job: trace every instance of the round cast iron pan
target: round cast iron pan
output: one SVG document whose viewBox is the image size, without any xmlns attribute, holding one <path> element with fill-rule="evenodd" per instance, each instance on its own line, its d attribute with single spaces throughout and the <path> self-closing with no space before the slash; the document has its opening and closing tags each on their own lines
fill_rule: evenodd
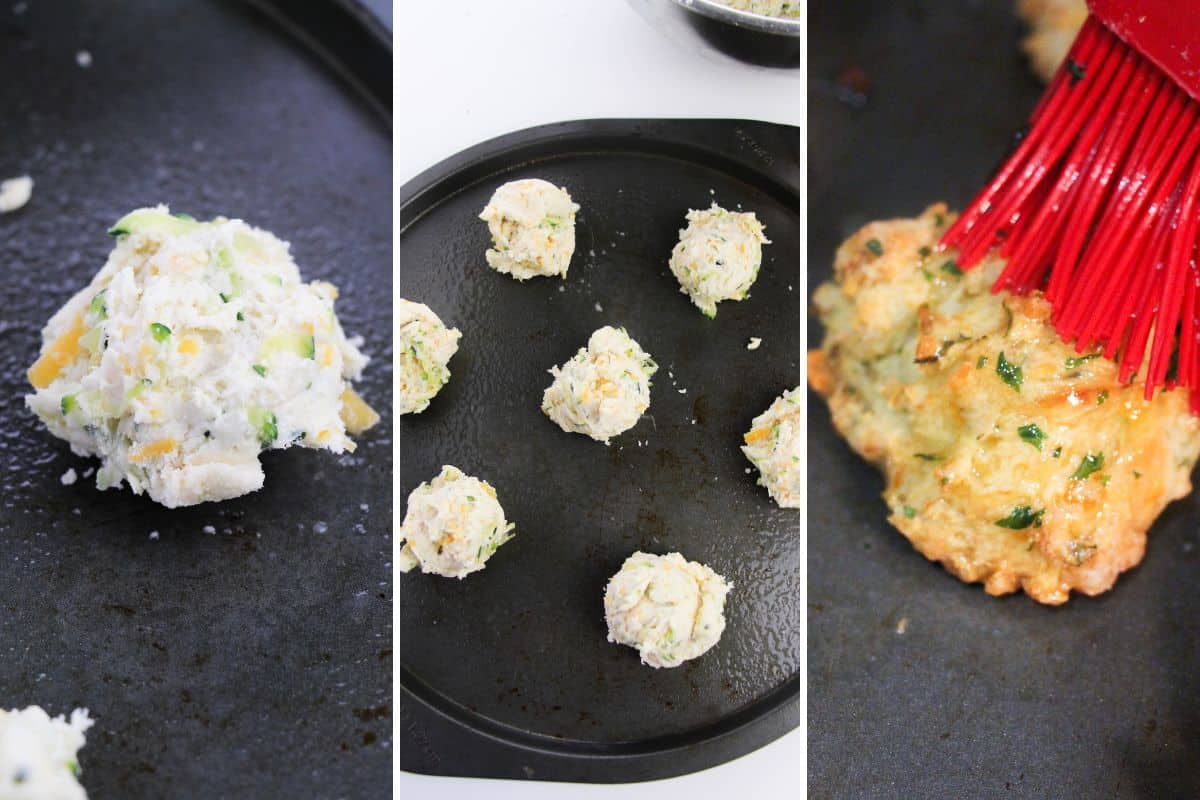
<svg viewBox="0 0 1200 800">
<path fill-rule="evenodd" d="M 810 393 L 809 463 L 820 467 L 810 472 L 808 654 L 809 794 L 821 798 L 946 797 L 1185 797 L 1200 792 L 1199 694 L 1200 642 L 1194 621 L 1200 613 L 1198 506 L 1195 497 L 1173 504 L 1155 524 L 1143 564 L 1119 579 L 1113 591 L 1094 599 L 1075 595 L 1064 608 L 1045 608 L 1020 595 L 992 599 L 977 585 L 965 585 L 920 555 L 886 521 L 882 478 L 834 433 L 824 401 Z M 1010 2 L 965 3 L 859 2 L 810 6 L 809 201 L 809 292 L 830 277 L 834 250 L 842 239 L 869 220 L 914 215 L 938 199 L 961 208 L 995 168 L 1042 90 L 1017 47 L 1021 31 Z M 860 108 L 848 86 L 870 82 L 867 101 Z M 814 318 L 808 329 L 812 347 L 820 344 L 821 328 Z M 908 618 L 905 634 L 895 632 L 900 619 Z"/>
<path fill-rule="evenodd" d="M 752 750 L 799 724 L 799 676 L 801 665 L 799 515 L 770 501 L 737 446 L 753 418 L 799 379 L 799 134 L 796 128 L 727 120 L 590 120 L 533 128 L 485 143 L 432 168 L 401 189 L 401 296 L 425 303 L 463 334 L 450 381 L 425 412 L 401 419 L 401 499 L 448 463 L 492 482 L 517 534 L 478 572 L 461 581 L 413 571 L 401 578 L 401 767 L 432 774 L 608 782 L 660 778 L 708 767 Z M 635 650 L 607 643 L 602 598 L 606 581 L 637 548 L 659 554 L 677 550 L 732 579 L 725 634 L 715 649 L 677 669 L 655 670 L 640 664 Z M 539 410 L 550 367 L 568 359 L 602 324 L 622 325 L 660 363 L 647 416 L 609 446 L 562 431 Z M 488 269 L 483 257 L 491 238 L 477 215 L 501 182 L 533 175 L 567 187 L 579 205 L 576 251 L 568 278 L 517 281 Z M 688 208 L 706 208 L 712 201 L 757 212 L 770 239 L 751 299 L 722 305 L 710 322 L 682 295 L 666 264 Z M 746 351 L 750 336 L 763 338 L 761 350 Z"/>
<path fill-rule="evenodd" d="M 0 707 L 40 704 L 54 715 L 87 706 L 97 721 L 80 756 L 84 784 L 93 798 L 389 797 L 391 697 L 390 136 L 388 120 L 376 112 L 387 96 L 369 100 L 315 59 L 279 24 L 241 3 L 132 1 L 119 4 L 30 2 L 23 14 L 0 8 L 0 107 L 4 108 L 0 174 L 31 174 L 37 183 L 30 204 L 0 221 L 0 484 Z M 74 456 L 24 408 L 25 370 L 38 354 L 42 324 L 101 267 L 112 245 L 105 231 L 125 210 L 160 201 L 203 218 L 219 214 L 241 217 L 288 240 L 306 279 L 329 279 L 341 288 L 338 311 L 348 333 L 363 335 L 372 360 L 360 390 L 384 415 L 351 457 L 296 450 L 266 456 L 266 488 L 238 500 L 169 511 L 126 490 L 98 492 L 92 477 L 64 487 L 59 479 L 69 467 L 80 473 L 97 462 Z M 339 53 L 339 42 L 367 42 L 386 58 L 390 44 L 349 16 L 328 15 L 326 55 Z M 93 55 L 90 69 L 76 65 L 81 49 Z"/>
</svg>

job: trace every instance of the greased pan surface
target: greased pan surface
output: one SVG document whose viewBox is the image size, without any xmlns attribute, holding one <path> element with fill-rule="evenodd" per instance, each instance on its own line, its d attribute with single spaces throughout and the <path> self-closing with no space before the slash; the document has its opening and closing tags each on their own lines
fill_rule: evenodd
<svg viewBox="0 0 1200 800">
<path fill-rule="evenodd" d="M 0 174 L 32 174 L 37 186 L 27 207 L 0 220 L 0 488 L 0 707 L 40 704 L 56 715 L 86 705 L 97 721 L 80 756 L 84 786 L 96 798 L 390 797 L 391 617 L 391 241 L 390 133 L 387 120 L 271 19 L 241 3 L 130 1 L 119 3 L 22 3 L 24 14 L 0 8 L 0 108 Z M 37 357 L 42 324 L 101 267 L 112 245 L 104 231 L 128 209 L 161 201 L 205 219 L 220 213 L 244 218 L 287 239 L 306 279 L 330 279 L 342 289 L 337 308 L 348 333 L 363 335 L 372 358 L 361 391 L 384 415 L 352 457 L 293 450 L 266 456 L 266 488 L 232 502 L 169 511 L 126 491 L 98 492 L 91 477 L 65 487 L 59 479 L 69 467 L 80 473 L 97 462 L 75 457 L 24 408 L 25 369 Z M 329 23 L 326 56 L 336 58 L 340 39 L 373 43 L 386 64 L 390 47 L 385 33 Z M 75 59 L 83 49 L 93 57 L 86 70 Z"/>
<path fill-rule="evenodd" d="M 401 578 L 401 767 L 428 773 L 590 781 L 642 780 L 693 771 L 745 753 L 799 724 L 800 629 L 798 511 L 779 509 L 759 487 L 738 447 L 754 416 L 799 380 L 800 269 L 797 129 L 742 121 L 590 120 L 534 128 L 482 144 L 431 169 L 401 189 L 401 296 L 427 305 L 464 333 L 449 383 L 424 413 L 401 418 L 400 500 L 448 463 L 491 481 L 517 533 L 480 571 L 460 581 L 413 571 Z M 635 650 L 607 643 L 602 598 L 607 579 L 638 548 L 658 553 L 676 551 L 710 565 L 733 582 L 724 636 L 714 650 L 676 669 L 654 670 L 640 664 Z M 550 367 L 564 362 L 602 325 L 623 326 L 659 363 L 647 416 L 610 446 L 562 431 L 539 410 Z M 567 279 L 535 279 L 521 283 L 487 268 L 488 230 L 476 216 L 500 183 L 533 175 L 567 187 L 579 205 L 576 253 Z M 767 227 L 762 269 L 748 301 L 720 304 L 716 320 L 707 320 L 680 291 L 666 264 L 688 208 L 706 208 L 713 201 L 755 211 Z M 763 338 L 761 350 L 745 350 L 751 335 Z"/>
<path fill-rule="evenodd" d="M 1195 496 L 1171 505 L 1151 530 L 1145 561 L 1099 598 L 1074 596 L 1064 608 L 1045 608 L 1020 595 L 995 599 L 922 558 L 886 521 L 882 478 L 834 433 L 824 401 L 810 392 L 809 465 L 809 794 L 818 798 L 962 797 L 1188 797 L 1200 792 L 1200 698 L 1195 687 L 1200 668 L 1197 503 Z M 868 220 L 915 215 L 937 199 L 961 208 L 995 168 L 1042 90 L 1017 47 L 1021 31 L 1010 2 L 978 3 L 851 2 L 810 6 L 809 183 L 809 292 L 829 278 L 835 249 L 843 239 Z M 866 105 L 857 109 L 832 96 L 833 81 L 851 65 L 864 70 L 872 85 Z M 814 347 L 823 333 L 814 318 L 808 330 Z"/>
</svg>

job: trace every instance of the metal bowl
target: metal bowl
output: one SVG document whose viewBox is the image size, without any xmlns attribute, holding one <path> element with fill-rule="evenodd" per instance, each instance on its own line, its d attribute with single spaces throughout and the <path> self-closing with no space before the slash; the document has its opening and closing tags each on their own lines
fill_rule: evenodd
<svg viewBox="0 0 1200 800">
<path fill-rule="evenodd" d="M 798 68 L 800 64 L 801 32 L 804 27 L 803 19 L 774 18 L 733 9 L 713 0 L 630 0 L 631 5 L 651 24 L 679 43 L 694 51 L 709 53 L 714 49 L 740 61 L 761 66 L 781 68 Z"/>
</svg>

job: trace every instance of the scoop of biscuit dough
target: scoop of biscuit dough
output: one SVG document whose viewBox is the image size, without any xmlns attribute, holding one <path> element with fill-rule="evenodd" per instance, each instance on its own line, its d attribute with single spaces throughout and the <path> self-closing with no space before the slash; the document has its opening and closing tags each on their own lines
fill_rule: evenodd
<svg viewBox="0 0 1200 800">
<path fill-rule="evenodd" d="M 428 306 L 400 298 L 397 303 L 398 323 L 396 350 L 399 355 L 398 405 L 401 414 L 419 413 L 424 411 L 450 378 L 448 362 L 457 351 L 461 333 L 458 329 L 446 327 L 441 320 Z"/>
<path fill-rule="evenodd" d="M 656 362 L 622 329 L 605 326 L 595 331 L 584 348 L 562 366 L 550 369 L 555 381 L 544 391 L 542 411 L 565 431 L 581 433 L 608 445 L 610 439 L 634 426 L 650 404 L 650 379 L 657 369 Z"/>
<path fill-rule="evenodd" d="M 512 538 L 513 524 L 507 522 L 495 491 L 487 482 L 465 474 L 455 467 L 446 465 L 434 479 L 417 487 L 408 497 L 408 506 L 400 533 L 401 550 L 399 560 L 400 571 L 407 572 L 418 565 L 423 572 L 458 578 L 483 569 L 487 561 L 500 546 Z"/>
<path fill-rule="evenodd" d="M 109 232 L 117 241 L 102 269 L 50 319 L 42 333 L 42 352 L 27 374 L 35 391 L 25 401 L 53 434 L 69 442 L 74 452 L 101 458 L 96 484 L 102 489 L 126 484 L 169 508 L 227 499 L 260 489 L 265 477 L 258 457 L 263 450 L 296 447 L 327 449 L 338 454 L 356 449 L 350 436 L 379 420 L 351 387 L 368 360 L 344 333 L 334 310 L 337 288 L 323 281 L 303 282 L 286 242 L 241 221 L 220 217 L 204 223 L 161 206 L 129 212 Z"/>
<path fill-rule="evenodd" d="M 669 263 L 670 269 L 680 283 L 681 289 L 704 314 L 711 318 L 716 316 L 718 302 L 729 300 L 743 300 L 756 279 L 761 265 L 761 245 L 770 243 L 763 234 L 764 228 L 753 212 L 730 212 L 714 203 L 708 210 L 690 210 L 687 215 L 688 226 L 680 232 L 680 238 L 673 250 Z"/>
<path fill-rule="evenodd" d="M 809 355 L 809 384 L 828 400 L 834 425 L 857 452 L 884 470 L 889 520 L 924 554 L 967 582 L 981 581 L 991 595 L 1023 590 L 1042 603 L 1064 603 L 1072 590 L 1092 595 L 1108 590 L 1121 572 L 1136 565 L 1143 556 L 1147 530 L 1167 503 L 1190 492 L 1189 474 L 1200 453 L 1200 420 L 1190 414 L 1184 392 L 1163 392 L 1146 402 L 1141 384 L 1121 385 L 1115 365 L 1095 352 L 1078 353 L 1059 338 L 1050 322 L 1050 307 L 1038 291 L 1023 297 L 989 291 L 1005 262 L 994 254 L 965 274 L 956 266 L 954 252 L 935 252 L 939 237 L 953 219 L 940 204 L 916 218 L 871 223 L 847 240 L 836 254 L 834 279 L 818 288 L 813 301 L 827 331 L 821 348 Z"/>
<path fill-rule="evenodd" d="M 639 651 L 642 662 L 654 668 L 675 667 L 706 652 L 717 643 L 725 627 L 724 604 L 731 585 L 707 566 L 687 560 L 677 552 L 659 556 L 635 551 L 608 583 L 604 599 L 609 641 L 634 647 Z"/>
<path fill-rule="evenodd" d="M 40 706 L 30 706 L 24 709 L 0 710 L 0 798 L 35 800 L 86 800 L 86 792 L 79 782 L 80 770 L 77 753 L 85 744 L 85 732 L 94 724 L 86 709 L 75 709 L 68 718 L 61 715 L 51 718 Z"/>
<path fill-rule="evenodd" d="M 799 508 L 801 504 L 801 484 L 803 460 L 801 454 L 802 408 L 801 390 L 799 386 L 795 390 L 786 391 L 764 412 L 754 419 L 750 431 L 744 435 L 743 453 L 760 471 L 759 483 L 782 508 Z"/>
<path fill-rule="evenodd" d="M 478 217 L 488 223 L 494 246 L 485 253 L 488 264 L 494 269 L 522 281 L 531 277 L 559 275 L 565 279 L 575 247 L 575 214 L 579 209 L 566 190 L 541 179 L 523 179 L 507 183 L 498 188 Z"/>
</svg>

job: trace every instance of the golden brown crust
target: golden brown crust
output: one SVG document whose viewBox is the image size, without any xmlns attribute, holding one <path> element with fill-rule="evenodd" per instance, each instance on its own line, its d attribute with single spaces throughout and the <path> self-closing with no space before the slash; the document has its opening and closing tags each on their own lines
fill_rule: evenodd
<svg viewBox="0 0 1200 800">
<path fill-rule="evenodd" d="M 1029 26 L 1030 32 L 1020 43 L 1030 60 L 1032 69 L 1044 81 L 1049 82 L 1067 54 L 1088 14 L 1085 0 L 1017 0 L 1017 13 Z"/>
<path fill-rule="evenodd" d="M 809 354 L 810 386 L 829 401 L 834 425 L 856 451 L 883 469 L 891 521 L 921 552 L 966 582 L 981 582 L 991 595 L 1023 590 L 1041 603 L 1063 603 L 1072 590 L 1094 595 L 1110 588 L 1120 572 L 1137 564 L 1144 554 L 1146 531 L 1167 503 L 1190 492 L 1189 474 L 1200 452 L 1200 423 L 1188 411 L 1184 393 L 1161 393 L 1146 403 L 1141 385 L 1119 385 L 1115 365 L 1101 357 L 1082 357 L 1058 338 L 1050 324 L 1050 307 L 1039 293 L 1018 297 L 988 291 L 1004 262 L 993 257 L 962 275 L 950 253 L 935 253 L 936 241 L 953 218 L 940 203 L 917 218 L 871 223 L 848 239 L 837 252 L 834 280 L 818 288 L 813 302 L 828 331 L 820 350 Z"/>
</svg>

